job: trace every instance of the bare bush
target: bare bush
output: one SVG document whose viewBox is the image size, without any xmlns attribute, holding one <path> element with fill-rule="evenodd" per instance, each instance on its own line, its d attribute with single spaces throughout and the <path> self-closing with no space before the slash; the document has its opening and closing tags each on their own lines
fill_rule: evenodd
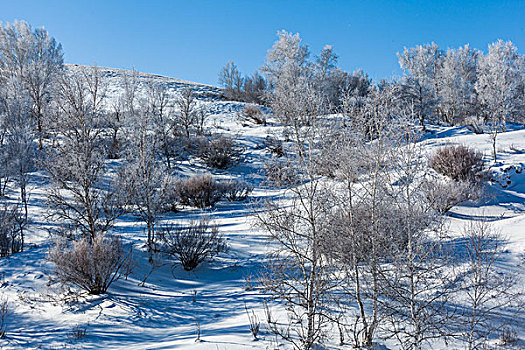
<svg viewBox="0 0 525 350">
<path fill-rule="evenodd" d="M 75 340 L 79 340 L 85 338 L 87 335 L 87 330 L 86 326 L 77 325 L 72 328 L 70 333 L 70 337 Z"/>
<path fill-rule="evenodd" d="M 279 140 L 275 138 L 268 136 L 267 136 L 263 143 L 263 144 L 271 153 L 277 157 L 282 157 L 284 154 L 284 149 L 282 141 Z"/>
<path fill-rule="evenodd" d="M 121 240 L 116 236 L 106 238 L 103 234 L 99 234 L 93 239 L 85 238 L 69 243 L 63 240 L 52 247 L 49 253 L 49 260 L 55 263 L 55 275 L 54 280 L 64 284 L 74 285 L 94 295 L 105 293 L 111 284 L 118 279 L 125 270 L 130 266 L 131 258 L 131 253 L 125 255 Z"/>
<path fill-rule="evenodd" d="M 294 185 L 299 182 L 299 171 L 295 168 L 287 161 L 277 161 L 270 161 L 266 163 L 263 171 L 266 178 L 265 182 L 269 185 L 275 187 L 285 187 Z"/>
<path fill-rule="evenodd" d="M 220 184 L 222 185 L 225 198 L 229 201 L 244 201 L 253 190 L 253 187 L 248 183 L 244 181 L 235 180 L 231 180 Z"/>
<path fill-rule="evenodd" d="M 457 181 L 462 180 L 474 180 L 480 173 L 483 167 L 483 155 L 479 152 L 462 145 L 455 146 L 451 145 L 439 149 L 433 156 L 430 162 L 430 166 L 439 173 L 447 176 Z"/>
<path fill-rule="evenodd" d="M 466 181 L 444 181 L 436 180 L 438 181 L 428 182 L 424 184 L 426 197 L 433 209 L 442 214 L 446 213 L 453 207 L 463 202 L 470 200 L 476 200 L 480 198 L 483 193 L 479 185 Z"/>
<path fill-rule="evenodd" d="M 223 198 L 223 186 L 219 183 L 209 174 L 204 174 L 202 175 L 196 175 L 192 176 L 188 179 L 180 180 L 175 183 L 175 190 L 181 204 L 188 205 L 200 208 L 211 207 Z"/>
<path fill-rule="evenodd" d="M 262 125 L 266 126 L 267 122 L 266 117 L 264 113 L 261 109 L 261 108 L 255 105 L 246 105 L 243 110 L 243 117 L 247 120 L 249 120 L 253 122 L 258 125 Z"/>
<path fill-rule="evenodd" d="M 4 299 L 0 300 L 0 339 L 5 338 L 6 334 L 7 317 L 9 312 L 9 306 L 8 301 L 7 299 Z"/>
<path fill-rule="evenodd" d="M 242 149 L 236 144 L 232 138 L 225 136 L 221 136 L 219 137 L 212 137 L 210 140 L 206 139 L 200 139 L 197 145 L 198 149 L 197 156 L 203 160 L 208 167 L 219 169 L 226 169 L 234 165 L 240 161 L 241 157 Z"/>
<path fill-rule="evenodd" d="M 250 330 L 254 338 L 254 340 L 258 340 L 258 334 L 260 330 L 260 321 L 259 319 L 253 310 L 252 309 L 250 314 L 247 307 L 245 303 L 245 307 L 246 313 L 248 317 Z"/>
<path fill-rule="evenodd" d="M 23 230 L 26 222 L 24 216 L 19 211 L 18 206 L 12 206 L 4 205 L 4 207 L 0 209 L 0 257 L 5 257 L 23 250 L 24 239 Z"/>
<path fill-rule="evenodd" d="M 517 343 L 518 338 L 516 330 L 513 329 L 507 326 L 502 329 L 499 339 L 500 340 L 500 344 L 505 347 L 507 346 L 511 346 Z"/>
<path fill-rule="evenodd" d="M 225 240 L 219 232 L 217 226 L 210 223 L 209 218 L 202 218 L 198 221 L 192 221 L 185 225 L 168 225 L 164 226 L 161 232 L 161 238 L 164 243 L 168 253 L 178 259 L 185 270 L 190 271 L 196 268 L 200 263 L 217 255 L 218 254 L 227 250 L 227 245 Z"/>
<path fill-rule="evenodd" d="M 509 322 L 523 311 L 524 304 L 523 299 L 524 295 L 523 289 L 517 276 L 507 272 L 503 273 L 497 265 L 502 256 L 505 243 L 504 237 L 491 226 L 484 218 L 480 221 L 470 223 L 464 227 L 463 232 L 464 248 L 466 260 L 464 266 L 465 270 L 461 279 L 463 284 L 463 295 L 465 308 L 462 318 L 464 325 L 464 337 L 469 349 L 479 349 L 486 345 L 486 340 L 500 332 L 503 345 L 509 345 L 513 337 Z"/>
</svg>

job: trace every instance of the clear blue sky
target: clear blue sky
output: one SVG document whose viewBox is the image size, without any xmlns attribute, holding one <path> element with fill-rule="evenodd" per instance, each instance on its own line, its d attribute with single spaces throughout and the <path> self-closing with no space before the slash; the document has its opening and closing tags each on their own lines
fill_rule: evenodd
<svg viewBox="0 0 525 350">
<path fill-rule="evenodd" d="M 205 83 L 216 84 L 218 71 L 229 60 L 234 60 L 243 73 L 251 73 L 263 63 L 267 51 L 275 40 L 277 31 L 282 29 L 299 33 L 315 55 L 326 44 L 333 45 L 343 69 L 351 71 L 361 68 L 374 79 L 399 74 L 396 53 L 405 47 L 435 41 L 441 48 L 454 47 L 468 43 L 475 47 L 486 51 L 488 44 L 500 38 L 514 41 L 522 54 L 525 49 L 525 0 L 503 1 L 444 1 L 315 1 L 311 0 L 297 1 L 226 1 L 170 1 L 54 0 L 48 1 L 0 0 L 0 22 L 11 22 L 15 19 L 23 19 L 35 27 L 44 26 L 63 46 L 66 62 L 122 68 L 134 67 L 140 71 L 160 74 Z"/>
</svg>

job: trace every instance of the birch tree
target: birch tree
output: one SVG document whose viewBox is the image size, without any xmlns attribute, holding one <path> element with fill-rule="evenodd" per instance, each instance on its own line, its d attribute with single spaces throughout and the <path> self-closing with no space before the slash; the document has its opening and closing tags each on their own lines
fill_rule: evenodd
<svg viewBox="0 0 525 350">
<path fill-rule="evenodd" d="M 32 101 L 30 112 L 32 117 L 35 121 L 36 130 L 39 137 L 39 147 L 43 149 L 43 141 L 46 111 L 51 99 L 52 86 L 61 73 L 63 66 L 63 58 L 62 47 L 50 36 L 45 28 L 34 29 L 24 21 L 16 21 L 12 24 L 8 23 L 0 27 L 0 72 L 3 77 L 17 76 L 23 84 Z"/>
<path fill-rule="evenodd" d="M 493 149 L 493 158 L 495 163 L 497 159 L 496 146 L 496 142 L 498 134 L 506 129 L 506 122 L 513 121 L 519 116 L 524 102 L 523 91 L 523 76 L 525 71 L 524 58 L 518 52 L 516 46 L 510 41 L 505 42 L 499 39 L 498 41 L 489 45 L 489 49 L 487 54 L 480 58 L 478 77 L 475 87 L 486 115 L 486 121 L 491 122 L 491 137 Z"/>
<path fill-rule="evenodd" d="M 109 231 L 118 217 L 124 214 L 116 184 L 106 177 L 105 152 L 101 125 L 102 115 L 102 102 L 105 94 L 99 70 L 95 67 L 87 67 L 70 76 L 63 76 L 58 83 L 57 94 L 59 113 L 59 141 L 56 148 L 48 151 L 47 168 L 53 183 L 48 193 L 48 202 L 50 209 L 50 217 L 58 220 L 64 226 L 62 231 L 66 236 L 74 238 L 81 237 L 91 241 L 99 235 Z"/>
</svg>

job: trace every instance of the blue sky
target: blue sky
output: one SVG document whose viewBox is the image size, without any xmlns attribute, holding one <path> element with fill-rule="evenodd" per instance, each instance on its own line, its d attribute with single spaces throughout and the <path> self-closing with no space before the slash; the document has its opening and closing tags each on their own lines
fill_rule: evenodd
<svg viewBox="0 0 525 350">
<path fill-rule="evenodd" d="M 11 22 L 15 19 L 23 19 L 35 27 L 44 26 L 63 46 L 66 62 L 122 68 L 134 67 L 140 71 L 159 74 L 216 85 L 218 71 L 228 60 L 234 60 L 243 73 L 251 73 L 263 63 L 267 51 L 276 39 L 276 32 L 282 29 L 299 33 L 314 55 L 326 44 L 331 44 L 340 58 L 338 63 L 344 70 L 353 71 L 360 68 L 376 79 L 400 73 L 397 62 L 396 53 L 405 47 L 435 41 L 441 48 L 456 47 L 467 43 L 485 51 L 488 44 L 498 39 L 512 40 L 523 54 L 525 48 L 525 0 L 503 1 L 329 1 L 285 1 L 190 1 L 134 1 L 90 0 L 50 1 L 0 0 L 0 22 Z"/>
</svg>

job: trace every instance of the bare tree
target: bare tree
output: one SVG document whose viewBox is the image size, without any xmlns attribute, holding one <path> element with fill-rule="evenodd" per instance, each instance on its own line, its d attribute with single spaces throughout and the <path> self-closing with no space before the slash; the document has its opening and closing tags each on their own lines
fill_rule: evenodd
<svg viewBox="0 0 525 350">
<path fill-rule="evenodd" d="M 7 299 L 3 297 L 0 300 L 0 339 L 2 339 L 6 337 L 6 332 L 8 316 L 10 310 L 9 309 L 9 304 L 8 299 Z"/>
<path fill-rule="evenodd" d="M 226 98 L 237 99 L 241 97 L 241 91 L 243 87 L 243 80 L 241 75 L 237 67 L 233 61 L 229 61 L 222 69 L 219 74 L 218 80 L 219 84 L 224 88 Z"/>
<path fill-rule="evenodd" d="M 126 192 L 130 202 L 134 208 L 135 214 L 145 222 L 147 227 L 147 243 L 151 261 L 152 257 L 151 253 L 156 249 L 155 224 L 166 203 L 171 182 L 168 170 L 157 160 L 158 144 L 160 135 L 154 132 L 154 117 L 158 107 L 154 104 L 154 100 L 144 102 L 143 107 L 136 110 L 134 115 L 129 117 L 130 125 L 128 129 L 129 144 L 127 158 L 127 163 L 121 173 L 121 177 L 125 185 Z"/>
<path fill-rule="evenodd" d="M 176 132 L 176 122 L 173 111 L 169 104 L 170 103 L 169 94 L 166 86 L 161 84 L 156 84 L 150 83 L 147 88 L 147 102 L 151 111 L 152 119 L 152 125 L 158 144 L 157 148 L 164 158 L 168 169 L 171 169 L 171 158 L 173 155 L 173 149 L 175 141 L 174 136 Z M 200 115 L 195 116 L 195 123 L 197 120 Z"/>
<path fill-rule="evenodd" d="M 420 349 L 426 343 L 452 335 L 451 327 L 455 311 L 449 301 L 457 290 L 456 275 L 451 267 L 454 261 L 446 244 L 447 238 L 443 229 L 441 217 L 426 193 L 425 159 L 422 155 L 417 139 L 417 133 L 407 127 L 398 139 L 399 145 L 392 156 L 395 161 L 389 181 L 390 185 L 390 195 L 394 203 L 396 223 L 404 239 L 403 244 L 390 251 L 392 264 L 383 268 L 381 272 L 385 286 L 384 294 L 386 298 L 382 305 L 389 317 L 386 333 L 395 338 L 403 349 Z"/>
<path fill-rule="evenodd" d="M 24 215 L 20 213 L 20 208 L 16 205 L 10 205 L 4 201 L 0 210 L 0 257 L 6 257 L 12 254 L 23 251 L 24 247 L 24 228 L 27 222 L 24 217 Z"/>
<path fill-rule="evenodd" d="M 288 108 L 312 113 L 300 118 L 309 121 L 309 127 L 300 126 L 300 122 L 294 123 L 294 149 L 290 155 L 290 164 L 298 170 L 300 179 L 297 185 L 285 192 L 280 200 L 266 203 L 264 210 L 257 212 L 258 224 L 269 234 L 270 238 L 276 245 L 269 257 L 267 265 L 267 277 L 263 279 L 264 286 L 274 299 L 284 303 L 289 318 L 283 326 L 275 320 L 268 325 L 273 332 L 292 344 L 295 349 L 310 349 L 324 340 L 325 333 L 330 322 L 330 307 L 331 294 L 336 284 L 332 269 L 321 249 L 321 244 L 327 224 L 326 210 L 328 206 L 326 192 L 319 178 L 316 174 L 313 158 L 316 143 L 320 130 L 317 124 L 319 101 L 314 94 L 299 100 L 290 100 L 282 99 L 281 103 L 297 104 Z M 300 105 L 307 102 L 307 106 Z"/>
<path fill-rule="evenodd" d="M 196 99 L 192 88 L 188 87 L 184 88 L 176 98 L 174 102 L 178 110 L 177 115 L 178 121 L 184 130 L 186 138 L 189 142 L 191 130 L 195 125 L 197 120 L 198 114 L 198 108 Z"/>
<path fill-rule="evenodd" d="M 51 211 L 51 216 L 58 219 L 66 225 L 67 236 L 77 233 L 84 237 L 92 240 L 99 234 L 109 231 L 117 217 L 124 214 L 124 210 L 120 203 L 119 193 L 113 181 L 105 178 L 105 150 L 103 146 L 102 130 L 99 126 L 102 117 L 101 112 L 101 106 L 104 94 L 99 71 L 96 67 L 86 67 L 76 74 L 61 78 L 58 87 L 58 100 L 60 124 L 58 146 L 48 154 L 47 167 L 54 184 L 48 192 L 48 201 Z"/>
<path fill-rule="evenodd" d="M 464 249 L 465 264 L 461 278 L 463 287 L 461 296 L 465 298 L 465 311 L 463 315 L 464 331 L 462 335 L 466 342 L 469 350 L 485 348 L 486 342 L 495 332 L 500 331 L 512 322 L 512 317 L 504 316 L 504 310 L 512 310 L 512 315 L 516 315 L 523 310 L 523 292 L 516 277 L 509 273 L 501 273 L 497 266 L 501 256 L 505 242 L 501 235 L 496 232 L 487 221 L 483 220 L 478 222 L 473 222 L 465 226 L 463 230 L 463 237 L 464 245 L 459 246 Z"/>
<path fill-rule="evenodd" d="M 388 195 L 388 174 L 392 168 L 392 154 L 395 147 L 394 141 L 398 136 L 399 126 L 394 117 L 398 111 L 393 103 L 394 96 L 391 90 L 386 89 L 381 91 L 375 91 L 374 98 L 370 100 L 350 118 L 348 127 L 342 129 L 337 122 L 324 132 L 325 140 L 321 145 L 321 149 L 318 166 L 324 168 L 319 172 L 335 178 L 336 183 L 330 191 L 330 196 L 334 204 L 330 213 L 329 228 L 326 232 L 323 245 L 324 252 L 335 261 L 338 268 L 344 276 L 342 288 L 348 302 L 356 301 L 357 307 L 353 322 L 346 327 L 352 330 L 351 336 L 355 347 L 371 347 L 384 317 L 380 305 L 383 289 L 381 265 L 391 249 L 403 243 L 403 235 L 393 222 L 395 212 L 392 201 Z"/>
</svg>

